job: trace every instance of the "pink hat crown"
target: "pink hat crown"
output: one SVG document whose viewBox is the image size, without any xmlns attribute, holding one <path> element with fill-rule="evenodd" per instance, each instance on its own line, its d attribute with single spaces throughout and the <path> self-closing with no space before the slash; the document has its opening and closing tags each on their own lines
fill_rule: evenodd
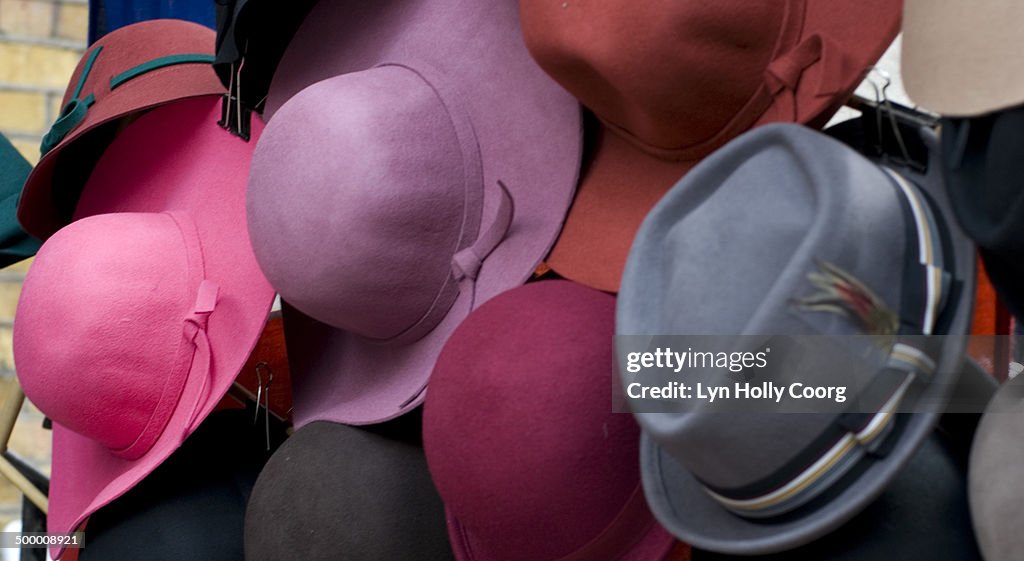
<svg viewBox="0 0 1024 561">
<path fill-rule="evenodd" d="M 61 425 L 106 447 L 113 455 L 133 460 L 148 452 L 166 428 L 192 370 L 204 376 L 210 367 L 209 343 L 205 334 L 206 320 L 216 300 L 217 285 L 205 280 L 202 250 L 195 226 L 186 213 L 116 213 L 84 218 L 60 230 L 43 245 L 25 281 L 18 309 L 14 345 L 19 378 L 27 396 L 49 417 Z"/>
</svg>

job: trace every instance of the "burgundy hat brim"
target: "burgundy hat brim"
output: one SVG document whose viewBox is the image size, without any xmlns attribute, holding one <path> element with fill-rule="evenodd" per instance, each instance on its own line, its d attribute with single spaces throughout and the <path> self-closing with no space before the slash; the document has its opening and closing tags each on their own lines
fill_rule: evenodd
<svg viewBox="0 0 1024 561">
<path fill-rule="evenodd" d="M 636 536 L 636 543 L 622 555 L 617 557 L 613 561 L 665 561 L 678 541 L 651 517 L 651 523 L 649 528 L 642 536 Z M 478 540 L 460 524 L 450 510 L 446 508 L 446 516 L 449 540 L 457 561 L 504 561 L 501 559 L 481 553 L 482 548 L 477 545 Z"/>
</svg>

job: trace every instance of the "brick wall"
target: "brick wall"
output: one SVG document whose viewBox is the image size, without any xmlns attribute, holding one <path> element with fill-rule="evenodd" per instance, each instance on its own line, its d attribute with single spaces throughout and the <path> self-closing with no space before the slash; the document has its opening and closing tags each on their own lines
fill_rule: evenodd
<svg viewBox="0 0 1024 561">
<path fill-rule="evenodd" d="M 88 18 L 88 0 L 0 0 L 0 132 L 7 136 L 25 157 L 34 164 L 38 160 L 40 139 L 60 112 L 60 103 L 68 81 L 86 45 Z M 0 400 L 5 400 L 16 388 L 11 347 L 11 333 L 16 305 L 24 275 L 30 263 L 26 261 L 0 271 Z M 33 407 L 28 405 L 23 408 L 10 443 L 11 449 L 28 459 L 46 473 L 49 466 L 49 433 L 41 429 L 41 414 Z M 17 516 L 20 505 L 20 495 L 7 481 L 0 478 L 0 525 Z"/>
<path fill-rule="evenodd" d="M 85 48 L 88 22 L 88 5 L 86 0 L 0 0 L 0 131 L 9 137 L 23 154 L 32 162 L 37 161 L 39 140 L 59 113 L 61 99 L 68 80 Z"/>
<path fill-rule="evenodd" d="M 0 129 L 29 161 L 34 163 L 38 160 L 40 139 L 59 114 L 61 100 L 68 81 L 86 45 L 88 21 L 88 4 L 86 0 L 0 0 Z M 22 279 L 28 262 L 0 271 L 0 376 L 13 373 L 13 363 L 10 350 L 10 329 Z"/>
</svg>

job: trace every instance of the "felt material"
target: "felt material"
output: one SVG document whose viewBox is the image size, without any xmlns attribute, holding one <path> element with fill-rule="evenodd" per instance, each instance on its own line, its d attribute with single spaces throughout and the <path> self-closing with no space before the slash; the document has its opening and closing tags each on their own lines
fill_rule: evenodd
<svg viewBox="0 0 1024 561">
<path fill-rule="evenodd" d="M 1019 318 L 1024 317 L 1024 288 L 1020 285 L 1024 274 L 1024 193 L 1020 181 L 1024 168 L 1024 142 L 1021 135 L 1024 130 L 1024 107 L 1015 107 L 978 117 L 942 119 L 942 160 L 947 186 L 958 220 L 965 230 L 978 244 L 989 278 L 1010 312 Z"/>
<path fill-rule="evenodd" d="M 879 123 L 876 113 L 870 110 L 857 118 L 844 121 L 825 129 L 824 133 L 843 142 L 872 160 L 898 169 L 901 174 L 917 181 L 941 181 L 954 200 L 953 209 L 964 230 L 978 242 L 980 237 L 972 234 L 972 225 L 966 224 L 961 216 L 980 214 L 977 210 L 970 212 L 966 209 L 978 206 L 974 198 L 975 194 L 982 200 L 994 201 L 996 197 L 982 196 L 986 189 L 978 189 L 976 193 L 970 189 L 964 189 L 966 181 L 959 182 L 950 175 L 951 157 L 949 145 L 955 142 L 950 139 L 951 132 L 944 133 L 938 143 L 927 139 L 935 137 L 934 131 L 922 133 L 923 129 L 930 128 L 908 123 L 897 122 L 899 137 L 893 133 L 892 124 L 886 119 Z M 988 275 L 982 266 L 977 272 L 973 321 L 970 333 L 974 335 L 993 335 L 997 333 L 996 316 L 1002 308 Z M 975 338 L 968 342 L 968 353 L 978 357 L 991 356 L 993 351 L 983 348 L 988 344 L 994 343 L 994 339 Z M 976 133 L 975 145 L 982 151 L 987 141 L 987 136 Z M 985 206 L 991 206 L 988 216 L 998 217 L 1003 213 L 990 201 Z M 941 129 L 948 131 L 956 129 L 955 123 L 947 122 Z M 990 220 L 980 219 L 979 226 L 994 226 Z M 908 156 L 918 170 L 912 169 L 905 162 Z M 919 178 L 922 170 L 933 177 L 927 179 Z M 1000 202 L 999 207 L 1007 206 Z"/>
<path fill-rule="evenodd" d="M 312 0 L 291 0 L 286 3 L 263 0 L 216 0 L 217 19 L 216 59 L 214 68 L 225 87 L 230 88 L 235 80 L 239 81 L 245 86 L 241 90 L 241 102 L 245 107 L 258 111 L 262 110 L 274 72 L 289 42 L 306 15 L 316 2 Z"/>
<path fill-rule="evenodd" d="M 418 0 L 414 2 L 320 2 L 308 16 L 290 44 L 272 84 L 265 113 L 270 121 L 254 157 L 248 192 L 248 224 L 259 263 L 286 304 L 283 309 L 295 395 L 294 418 L 298 427 L 317 420 L 367 425 L 396 417 L 422 403 L 429 376 L 443 343 L 466 314 L 495 295 L 525 282 L 551 247 L 572 197 L 581 158 L 580 106 L 533 63 L 522 44 L 514 3 L 509 0 L 486 6 L 467 0 Z M 510 198 L 511 222 L 506 229 L 500 215 L 504 193 Z"/>
<path fill-rule="evenodd" d="M 421 422 L 416 412 L 390 422 L 372 427 L 353 427 L 327 422 L 314 422 L 296 431 L 271 458 L 258 479 L 246 512 L 245 529 L 245 553 L 248 561 L 279 561 L 295 559 L 323 559 L 364 561 L 406 559 L 429 561 L 447 561 L 453 558 L 445 531 L 444 508 L 430 478 L 420 441 Z"/>
<path fill-rule="evenodd" d="M 31 256 L 37 252 L 41 242 L 25 232 L 17 222 L 16 214 L 18 202 L 22 188 L 32 169 L 31 165 L 17 150 L 5 136 L 0 135 L 0 269 Z"/>
<path fill-rule="evenodd" d="M 214 2 L 206 1 L 144 0 L 89 0 L 89 44 L 94 43 L 103 36 L 118 29 L 141 21 L 167 18 L 191 21 L 210 28 L 214 28 Z"/>
<path fill-rule="evenodd" d="M 1017 524 L 1024 504 L 1024 494 L 1021 490 L 1019 466 L 1024 459 L 1024 448 L 1021 444 L 1024 424 L 1024 378 L 1016 377 L 1004 384 L 990 403 L 979 425 L 971 451 L 968 490 L 972 520 L 982 553 L 987 561 L 1001 561 L 1019 558 L 1024 539 Z"/>
<path fill-rule="evenodd" d="M 942 438 L 932 434 L 923 444 L 906 466 L 880 496 L 855 517 L 836 530 L 804 546 L 778 554 L 758 556 L 735 556 L 694 549 L 691 556 L 694 561 L 867 561 L 901 559 L 926 559 L 940 561 L 981 561 L 968 513 L 967 502 L 966 470 L 957 461 Z"/>
<path fill-rule="evenodd" d="M 1024 103 L 1024 61 L 1017 55 L 1024 46 L 1024 40 L 1018 24 L 1024 19 L 1024 4 L 1013 0 L 992 0 L 982 3 L 967 3 L 954 0 L 905 0 L 901 69 L 906 90 L 914 102 L 941 114 L 953 116 L 975 116 Z"/>
<path fill-rule="evenodd" d="M 449 535 L 458 561 L 552 561 L 571 558 L 583 561 L 643 561 L 666 559 L 675 542 L 654 520 L 639 494 L 638 428 L 632 417 L 610 411 L 614 297 L 564 280 L 535 282 L 506 292 L 474 311 L 452 335 L 439 358 L 424 409 L 424 441 L 428 464 L 448 512 Z"/>
<path fill-rule="evenodd" d="M 18 306 L 14 343 L 19 379 L 26 394 L 54 423 L 53 463 L 49 513 L 49 532 L 70 532 L 92 513 L 130 489 L 166 459 L 215 407 L 234 380 L 259 337 L 273 301 L 273 290 L 256 265 L 244 223 L 244 189 L 253 147 L 216 126 L 219 98 L 211 96 L 161 106 L 138 118 L 112 142 L 86 183 L 75 220 L 45 243 L 26 278 Z"/>
<path fill-rule="evenodd" d="M 793 374 L 795 381 L 825 385 L 862 385 L 880 372 L 884 358 L 863 338 L 847 344 L 842 336 L 864 333 L 856 323 L 839 314 L 794 310 L 793 302 L 816 291 L 807 278 L 821 260 L 836 265 L 863 283 L 890 309 L 899 311 L 909 291 L 924 288 L 903 286 L 903 270 L 907 263 L 906 227 L 895 184 L 878 166 L 837 141 L 801 126 L 774 124 L 749 132 L 707 159 L 675 186 L 646 219 L 632 247 L 618 303 L 616 332 L 621 335 L 827 335 L 844 344 L 836 349 L 870 358 L 865 368 L 842 368 L 830 354 L 831 366 Z M 835 418 L 828 414 L 731 413 L 731 423 L 721 423 L 721 415 L 699 407 L 683 413 L 635 415 L 644 430 L 640 452 L 646 496 L 656 517 L 677 537 L 703 549 L 743 555 L 777 552 L 807 543 L 840 526 L 877 496 L 906 463 L 933 427 L 960 370 L 971 315 L 971 298 L 949 298 L 949 322 L 939 349 L 930 351 L 937 366 L 913 413 L 906 416 L 903 430 L 891 449 L 832 499 L 776 519 L 754 521 L 729 512 L 704 491 L 701 481 L 720 488 L 742 487 L 773 473 L 806 448 Z M 974 247 L 953 219 L 937 168 L 920 186 L 936 203 L 931 210 L 943 216 L 951 239 L 952 253 L 942 257 L 962 295 L 973 294 Z M 707 383 L 722 383 L 713 371 Z"/>
<path fill-rule="evenodd" d="M 63 113 L 54 125 L 55 129 L 66 130 L 65 135 L 51 134 L 46 139 L 55 145 L 44 153 L 25 184 L 18 207 L 18 219 L 26 231 L 44 240 L 70 221 L 85 181 L 95 163 L 95 158 L 72 158 L 68 163 L 75 166 L 74 170 L 63 169 L 62 152 L 75 145 L 88 133 L 105 124 L 172 101 L 222 92 L 223 88 L 208 63 L 177 64 L 141 75 L 115 88 L 111 88 L 111 78 L 159 57 L 183 54 L 212 55 L 214 32 L 200 25 L 178 20 L 155 20 L 130 25 L 104 37 L 87 50 L 70 79 L 62 101 Z M 90 95 L 92 104 L 85 103 Z"/>
<path fill-rule="evenodd" d="M 162 464 L 129 492 L 98 511 L 90 518 L 85 537 L 85 546 L 79 553 L 79 561 L 119 561 L 127 559 L 146 559 L 158 561 L 197 559 L 212 561 L 243 560 L 243 529 L 246 504 L 262 467 L 270 453 L 266 451 L 263 423 L 253 424 L 251 415 L 242 411 L 223 411 L 212 414 L 189 439 Z"/>
<path fill-rule="evenodd" d="M 898 33 L 901 3 L 884 0 L 801 0 L 756 4 L 739 0 L 721 2 L 551 2 L 543 0 L 519 0 L 525 43 L 538 64 L 594 113 L 602 121 L 598 148 L 592 155 L 564 229 L 547 263 L 562 276 L 605 291 L 617 291 L 629 246 L 642 219 L 658 200 L 692 165 L 747 129 L 770 122 L 793 122 L 822 125 L 846 98 Z M 619 204 L 627 195 L 637 197 L 628 205 Z M 606 138 L 612 135 L 620 137 L 616 143 Z"/>
</svg>

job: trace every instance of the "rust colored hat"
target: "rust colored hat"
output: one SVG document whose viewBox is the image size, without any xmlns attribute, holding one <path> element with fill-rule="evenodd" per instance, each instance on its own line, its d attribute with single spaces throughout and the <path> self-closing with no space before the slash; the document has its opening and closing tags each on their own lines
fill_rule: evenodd
<svg viewBox="0 0 1024 561">
<path fill-rule="evenodd" d="M 223 92 L 223 87 L 211 67 L 215 37 L 214 31 L 200 25 L 180 20 L 163 19 L 142 22 L 121 28 L 103 37 L 86 51 L 71 78 L 63 98 L 61 114 L 44 137 L 41 146 L 41 159 L 24 186 L 18 208 L 18 219 L 27 232 L 44 240 L 70 222 L 81 191 L 94 163 L 111 139 L 114 131 L 104 125 L 147 109 L 176 100 Z"/>
<path fill-rule="evenodd" d="M 520 0 L 520 13 L 527 46 L 537 63 L 595 114 L 602 124 L 593 136 L 589 161 L 585 162 L 579 190 L 565 226 L 547 264 L 564 277 L 607 291 L 616 291 L 630 245 L 641 220 L 664 193 L 699 160 L 749 128 L 772 122 L 793 122 L 822 126 L 845 100 L 898 33 L 902 2 L 889 0 L 791 0 L 753 3 L 742 0 L 711 2 L 644 1 Z"/>
</svg>

